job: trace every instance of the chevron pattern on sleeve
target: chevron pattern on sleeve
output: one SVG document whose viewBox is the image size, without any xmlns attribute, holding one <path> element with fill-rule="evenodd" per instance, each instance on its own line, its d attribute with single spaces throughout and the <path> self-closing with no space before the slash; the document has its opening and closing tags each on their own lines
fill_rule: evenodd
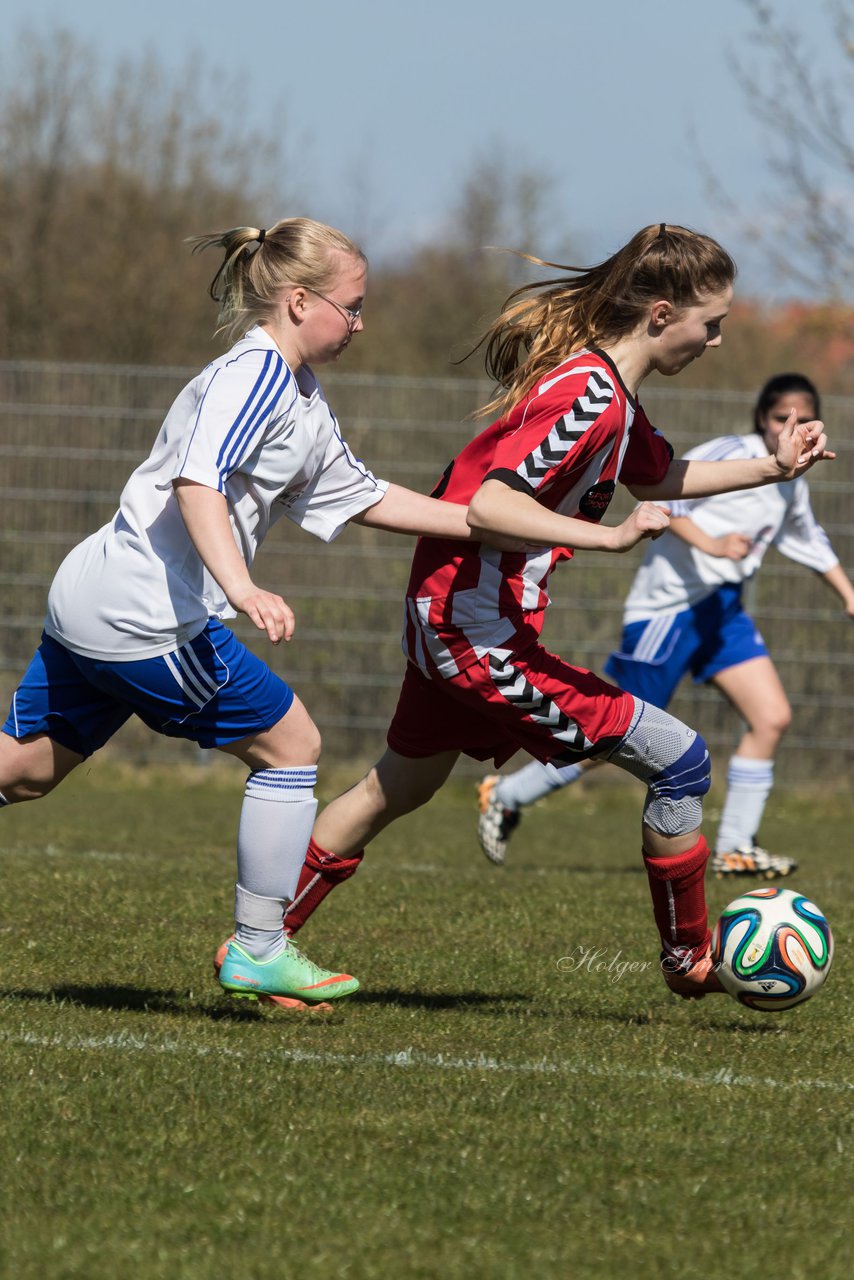
<svg viewBox="0 0 854 1280">
<path fill-rule="evenodd" d="M 551 472 L 563 463 L 567 455 L 612 403 L 614 396 L 614 389 L 611 383 L 597 371 L 592 371 L 583 392 L 576 398 L 569 413 L 562 415 L 553 425 L 544 440 L 524 458 L 518 469 L 518 474 L 535 490 Z"/>
</svg>

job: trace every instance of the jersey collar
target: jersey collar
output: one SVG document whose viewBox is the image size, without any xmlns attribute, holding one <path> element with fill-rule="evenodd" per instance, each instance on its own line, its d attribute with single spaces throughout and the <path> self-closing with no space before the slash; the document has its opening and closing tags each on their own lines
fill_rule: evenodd
<svg viewBox="0 0 854 1280">
<path fill-rule="evenodd" d="M 589 347 L 590 352 L 605 363 L 609 367 L 630 404 L 635 407 L 637 403 L 637 397 L 631 394 L 625 385 L 617 367 L 611 358 L 601 349 L 594 347 Z"/>
</svg>

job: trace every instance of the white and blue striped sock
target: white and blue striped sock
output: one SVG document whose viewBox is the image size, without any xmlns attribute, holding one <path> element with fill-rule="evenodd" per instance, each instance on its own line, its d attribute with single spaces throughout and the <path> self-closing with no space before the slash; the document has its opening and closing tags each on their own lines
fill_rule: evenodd
<svg viewBox="0 0 854 1280">
<path fill-rule="evenodd" d="M 237 885 L 251 897 L 237 895 L 237 902 L 266 900 L 270 908 L 262 912 L 264 919 L 256 919 L 257 911 L 252 911 L 253 921 L 237 919 L 236 938 L 257 959 L 267 959 L 282 950 L 285 944 L 282 923 L 285 905 L 293 899 L 307 850 L 317 808 L 314 792 L 317 766 L 295 766 L 281 769 L 268 768 L 251 773 L 247 781 L 239 825 L 237 849 Z"/>
<path fill-rule="evenodd" d="M 763 760 L 734 756 L 729 761 L 727 776 L 727 790 L 716 840 L 716 852 L 728 852 L 753 844 L 761 823 L 767 800 L 773 785 L 774 773 L 774 760 Z"/>
</svg>

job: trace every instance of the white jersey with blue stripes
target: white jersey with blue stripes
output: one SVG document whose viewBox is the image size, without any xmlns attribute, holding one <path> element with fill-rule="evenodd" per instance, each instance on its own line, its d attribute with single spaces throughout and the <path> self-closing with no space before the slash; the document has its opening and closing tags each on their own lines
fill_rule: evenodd
<svg viewBox="0 0 854 1280">
<path fill-rule="evenodd" d="M 69 649 L 85 656 L 128 662 L 172 652 L 199 633 L 210 619 L 236 616 L 219 586 L 207 571 L 189 537 L 173 491 L 173 480 L 182 477 L 217 490 L 226 496 L 234 538 L 248 566 L 271 526 L 283 515 L 326 542 L 335 537 L 350 519 L 380 500 L 388 484 L 375 478 L 347 447 L 313 373 L 305 366 L 294 376 L 269 334 L 256 326 L 227 353 L 210 364 L 182 390 L 169 411 L 148 458 L 134 471 L 121 494 L 119 510 L 109 523 L 76 547 L 61 564 L 50 590 L 45 630 Z"/>
<path fill-rule="evenodd" d="M 784 555 L 823 574 L 839 563 L 827 535 L 812 512 L 807 481 L 804 477 L 792 481 L 702 498 L 659 503 L 669 508 L 673 516 L 687 516 L 712 538 L 740 532 L 751 540 L 750 553 L 739 561 L 708 555 L 668 532 L 650 543 L 627 596 L 624 609 L 624 625 L 685 610 L 710 595 L 722 585 L 743 583 L 756 573 L 769 546 L 774 545 Z M 717 460 L 768 457 L 768 449 L 759 433 L 716 438 L 686 452 L 686 459 Z"/>
</svg>

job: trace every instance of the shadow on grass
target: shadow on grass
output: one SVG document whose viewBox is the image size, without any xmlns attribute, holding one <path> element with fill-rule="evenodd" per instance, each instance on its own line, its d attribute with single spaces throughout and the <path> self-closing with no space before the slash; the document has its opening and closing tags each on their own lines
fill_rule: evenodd
<svg viewBox="0 0 854 1280">
<path fill-rule="evenodd" d="M 649 1026 L 661 1024 L 660 1014 L 643 1012 L 625 1013 L 596 1007 L 584 1004 L 562 1006 L 560 1010 L 561 1016 L 584 1022 L 614 1023 L 625 1026 Z M 728 1017 L 720 1019 L 714 1017 L 701 1025 L 704 1032 L 711 1030 L 717 1033 L 738 1033 L 755 1036 L 778 1035 L 789 1028 L 769 1021 L 741 1022 Z M 673 1008 L 681 1008 L 675 1002 L 671 1002 Z M 554 1007 L 549 1010 L 554 1015 Z"/>
<path fill-rule="evenodd" d="M 69 1004 L 84 1008 L 107 1009 L 116 1012 L 159 1013 L 199 1019 L 240 1022 L 257 1021 L 262 1012 L 261 1008 L 249 1002 L 232 1003 L 224 999 L 221 1004 L 209 1005 L 199 1002 L 197 998 L 175 991 L 119 986 L 62 986 L 45 990 L 0 990 L 0 999 L 35 1002 L 45 1004 Z"/>
<path fill-rule="evenodd" d="M 219 1003 L 207 1005 L 181 992 L 124 986 L 73 986 L 69 985 L 43 990 L 0 990 L 0 998 L 46 1004 L 70 1004 L 80 1007 L 110 1010 L 116 1012 L 159 1013 L 219 1021 L 254 1021 L 265 1012 L 253 1003 L 224 1000 Z M 466 1009 L 482 1009 L 493 1014 L 504 1006 L 532 1003 L 528 993 L 487 993 L 476 991 L 449 993 L 423 993 L 392 988 L 384 990 L 361 991 L 343 1003 L 439 1011 Z"/>
<path fill-rule="evenodd" d="M 531 997 L 529 993 L 516 992 L 510 993 L 486 993 L 478 991 L 467 991 L 451 993 L 427 993 L 390 988 L 382 990 L 361 991 L 352 998 L 359 1006 L 369 1004 L 403 1008 L 413 1008 L 436 1011 L 466 1008 L 482 1008 L 492 1013 L 504 1005 L 531 1004 Z"/>
<path fill-rule="evenodd" d="M 760 1022 L 740 1022 L 729 1019 L 721 1021 L 714 1019 L 709 1026 L 716 1032 L 733 1032 L 752 1036 L 775 1035 L 780 1035 L 793 1030 L 792 1024 L 768 1020 Z"/>
</svg>

